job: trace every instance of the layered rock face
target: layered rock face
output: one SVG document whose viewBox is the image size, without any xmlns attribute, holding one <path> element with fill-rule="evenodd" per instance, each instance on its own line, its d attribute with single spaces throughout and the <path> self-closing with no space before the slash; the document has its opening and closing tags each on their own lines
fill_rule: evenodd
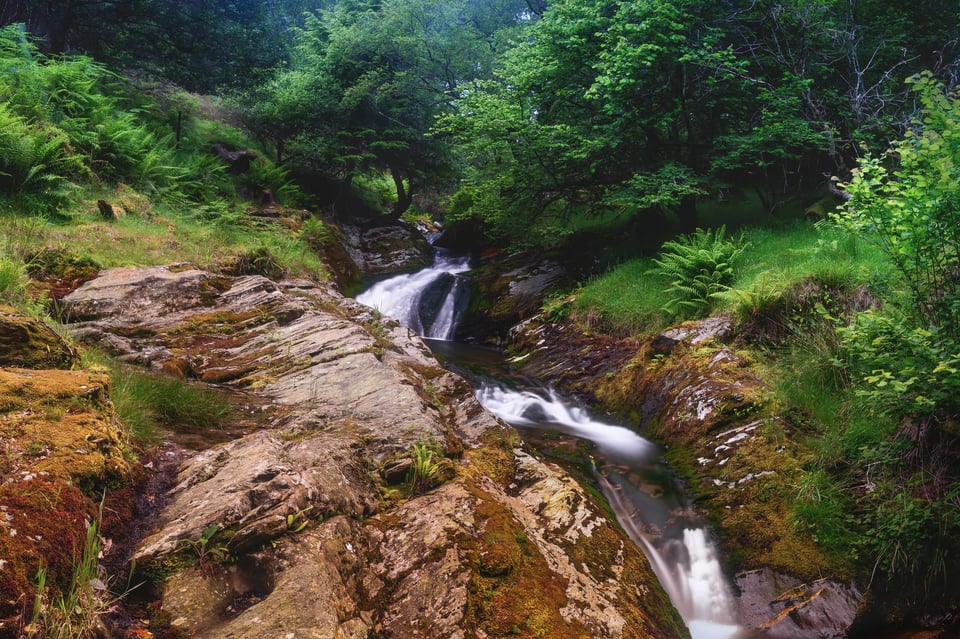
<svg viewBox="0 0 960 639">
<path fill-rule="evenodd" d="M 225 278 L 183 266 L 108 270 L 64 299 L 72 333 L 131 362 L 197 381 L 230 387 L 258 426 L 246 436 L 198 452 L 184 463 L 157 527 L 135 550 L 136 566 L 162 590 L 162 612 L 174 626 L 192 636 L 211 638 L 320 637 L 681 637 L 687 633 L 642 555 L 576 482 L 559 469 L 526 451 L 514 433 L 482 409 L 463 380 L 440 367 L 418 337 L 334 292 L 305 281 L 275 283 L 259 276 Z"/>
<path fill-rule="evenodd" d="M 738 571 L 734 578 L 738 593 L 738 621 L 761 636 L 782 639 L 806 637 L 844 637 L 866 605 L 864 594 L 849 577 L 849 568 L 820 551 L 809 532 L 796 527 L 786 506 L 811 457 L 789 415 L 778 413 L 757 366 L 731 345 L 732 327 L 728 320 L 717 317 L 683 324 L 647 339 L 617 339 L 586 334 L 577 327 L 534 318 L 514 329 L 513 341 L 523 373 L 612 410 L 631 416 L 650 436 L 672 447 L 667 457 L 683 469 L 700 506 L 711 515 L 730 566 Z"/>
</svg>

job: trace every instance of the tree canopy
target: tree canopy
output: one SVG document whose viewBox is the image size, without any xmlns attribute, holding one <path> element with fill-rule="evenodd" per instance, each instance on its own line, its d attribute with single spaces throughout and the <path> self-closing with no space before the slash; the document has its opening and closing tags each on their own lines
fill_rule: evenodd
<svg viewBox="0 0 960 639">
<path fill-rule="evenodd" d="M 956 86 L 960 65 L 957 3 L 939 0 L 906 6 L 887 0 L 796 0 L 707 3 L 688 0 L 278 0 L 274 2 L 191 0 L 65 0 L 58 2 L 19 0 L 0 5 L 0 23 L 21 21 L 53 51 L 81 50 L 101 59 L 145 69 L 196 90 L 233 89 L 245 123 L 277 158 L 302 174 L 320 174 L 348 189 L 356 176 L 383 174 L 397 191 L 391 213 L 402 213 L 425 183 L 449 191 L 449 218 L 474 220 L 503 242 L 549 242 L 567 217 L 598 214 L 675 216 L 682 231 L 697 225 L 697 202 L 732 189 L 751 189 L 771 213 L 785 197 L 826 187 L 833 175 L 845 180 L 865 147 L 879 153 L 906 130 L 918 106 L 904 80 L 924 70 L 949 87 Z"/>
</svg>

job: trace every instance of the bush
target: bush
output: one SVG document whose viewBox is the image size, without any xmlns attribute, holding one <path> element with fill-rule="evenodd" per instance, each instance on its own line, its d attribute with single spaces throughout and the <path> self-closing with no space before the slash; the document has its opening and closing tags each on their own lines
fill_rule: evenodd
<svg viewBox="0 0 960 639">
<path fill-rule="evenodd" d="M 868 311 L 860 314 L 850 326 L 839 329 L 847 360 L 842 363 L 851 369 L 855 378 L 863 382 L 857 393 L 867 399 L 868 403 L 889 414 L 923 416 L 940 415 L 955 415 L 960 408 L 960 344 L 949 333 L 938 327 L 929 329 L 917 326 L 908 318 L 901 315 Z"/>
</svg>

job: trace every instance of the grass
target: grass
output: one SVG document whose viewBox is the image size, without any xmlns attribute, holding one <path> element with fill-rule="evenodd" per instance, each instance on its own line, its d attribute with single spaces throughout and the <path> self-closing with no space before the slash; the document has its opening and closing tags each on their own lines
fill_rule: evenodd
<svg viewBox="0 0 960 639">
<path fill-rule="evenodd" d="M 109 370 L 112 381 L 110 395 L 118 417 L 123 421 L 132 437 L 141 442 L 156 441 L 164 428 L 187 432 L 195 432 L 207 429 L 221 428 L 232 416 L 231 404 L 223 394 L 205 386 L 160 374 L 146 373 L 123 364 L 99 352 L 87 350 L 84 354 L 84 365 L 88 367 L 102 366 Z"/>
<path fill-rule="evenodd" d="M 662 275 L 650 273 L 653 263 L 651 259 L 637 259 L 625 262 L 605 274 L 590 281 L 579 291 L 573 303 L 573 308 L 577 317 L 598 328 L 616 335 L 632 335 L 643 331 L 665 327 L 668 319 L 663 312 L 663 290 L 668 286 L 668 278 Z"/>
<path fill-rule="evenodd" d="M 217 272 L 234 259 L 264 248 L 278 260 L 284 272 L 292 276 L 323 280 L 328 279 L 328 272 L 319 255 L 294 232 L 278 225 L 263 227 L 254 225 L 239 205 L 232 205 L 233 216 L 219 221 L 207 221 L 185 214 L 183 209 L 161 204 L 153 205 L 156 215 L 127 215 L 114 222 L 104 221 L 97 210 L 95 196 L 75 202 L 61 219 L 54 221 L 38 218 L 22 218 L 11 215 L 0 217 L 0 227 L 6 239 L 0 245 L 0 260 L 10 253 L 24 255 L 45 247 L 69 247 L 70 253 L 90 257 L 104 268 L 158 265 L 189 261 L 200 268 Z"/>
<path fill-rule="evenodd" d="M 807 278 L 813 278 L 829 286 L 852 287 L 859 284 L 878 285 L 890 277 L 890 270 L 875 247 L 827 224 L 816 226 L 804 221 L 776 228 L 756 228 L 743 233 L 748 246 L 739 263 L 731 289 L 743 293 L 717 296 L 712 311 L 735 314 L 741 304 L 759 303 L 761 297 L 773 297 Z M 627 261 L 588 282 L 578 293 L 573 306 L 579 317 L 616 335 L 628 335 L 664 328 L 670 320 L 662 312 L 669 283 L 668 278 L 648 272 L 656 265 L 648 257 Z"/>
</svg>

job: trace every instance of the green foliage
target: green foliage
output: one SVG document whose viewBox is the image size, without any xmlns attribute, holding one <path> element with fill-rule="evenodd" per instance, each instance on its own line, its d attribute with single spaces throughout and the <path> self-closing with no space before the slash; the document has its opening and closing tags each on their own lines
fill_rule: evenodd
<svg viewBox="0 0 960 639">
<path fill-rule="evenodd" d="M 219 563 L 226 562 L 229 558 L 229 549 L 225 546 L 216 542 L 215 539 L 222 530 L 222 528 L 219 524 L 213 523 L 206 527 L 197 539 L 185 539 L 181 540 L 181 544 L 191 551 L 195 557 L 197 565 L 205 568 L 210 562 Z"/>
<path fill-rule="evenodd" d="M 841 224 L 855 232 L 865 234 L 880 245 L 908 286 L 910 296 L 905 307 L 913 309 L 921 323 L 942 328 L 956 338 L 960 338 L 960 240 L 960 195 L 957 188 L 957 172 L 960 167 L 960 96 L 944 94 L 943 88 L 927 73 L 911 80 L 923 109 L 916 126 L 894 145 L 888 157 L 880 158 L 868 155 L 862 159 L 847 189 L 851 196 L 846 208 L 835 217 Z"/>
<path fill-rule="evenodd" d="M 809 469 L 793 488 L 795 492 L 793 502 L 791 507 L 795 523 L 800 529 L 806 531 L 819 546 L 828 552 L 841 557 L 849 553 L 849 549 L 857 543 L 856 528 L 851 516 L 852 502 L 849 494 L 843 490 L 832 477 L 821 469 Z"/>
<path fill-rule="evenodd" d="M 442 452 L 436 442 L 430 441 L 419 441 L 411 448 L 411 455 L 413 462 L 408 475 L 407 482 L 413 495 L 426 492 L 450 478 L 444 474 L 449 468 L 442 456 Z"/>
<path fill-rule="evenodd" d="M 578 291 L 573 305 L 577 319 L 596 329 L 601 329 L 616 335 L 630 336 L 665 326 L 668 320 L 662 309 L 662 292 L 668 283 L 665 277 L 651 271 L 651 262 L 645 259 L 625 262 L 606 273 L 592 279 Z"/>
<path fill-rule="evenodd" d="M 741 240 L 727 239 L 725 227 L 714 230 L 698 229 L 695 233 L 664 243 L 658 258 L 653 260 L 656 265 L 654 272 L 670 281 L 665 293 L 669 299 L 662 307 L 665 313 L 677 319 L 687 319 L 701 317 L 709 310 L 713 297 L 734 281 L 736 262 L 747 248 Z"/>
<path fill-rule="evenodd" d="M 43 300 L 32 297 L 28 288 L 29 278 L 28 263 L 30 259 L 32 245 L 42 234 L 43 221 L 39 218 L 0 214 L 0 303 L 7 304 L 33 314 L 41 314 Z"/>
<path fill-rule="evenodd" d="M 859 314 L 850 326 L 839 329 L 846 351 L 846 359 L 843 363 L 863 384 L 856 392 L 879 410 L 896 415 L 910 414 L 922 417 L 937 415 L 955 415 L 960 408 L 960 344 L 952 336 L 937 328 L 927 329 L 916 325 L 908 318 L 892 314 L 870 311 Z"/>
</svg>

